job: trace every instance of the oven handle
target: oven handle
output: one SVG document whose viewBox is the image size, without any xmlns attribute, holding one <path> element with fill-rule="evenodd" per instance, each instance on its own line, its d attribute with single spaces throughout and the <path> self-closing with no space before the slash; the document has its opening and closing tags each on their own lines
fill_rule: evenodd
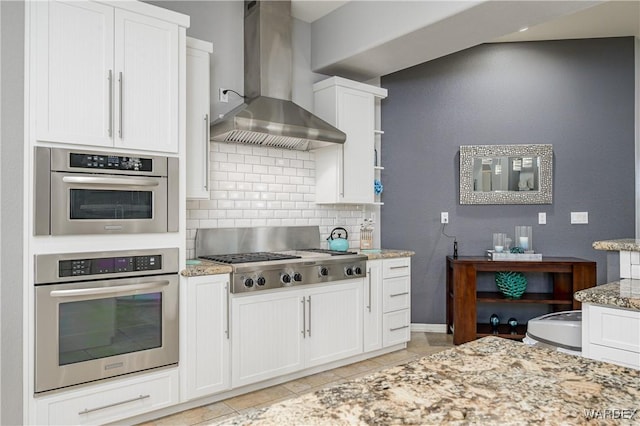
<svg viewBox="0 0 640 426">
<path fill-rule="evenodd" d="M 112 185 L 135 186 L 158 186 L 159 184 L 158 180 L 154 179 L 121 178 L 119 177 L 104 177 L 82 176 L 63 176 L 62 181 L 66 183 L 85 184 Z"/>
<path fill-rule="evenodd" d="M 50 291 L 50 297 L 69 297 L 111 294 L 117 295 L 139 290 L 147 290 L 156 288 L 165 287 L 171 283 L 167 280 L 162 281 L 158 281 L 141 283 L 136 284 L 107 287 L 102 287 L 81 289 L 59 290 Z"/>
</svg>

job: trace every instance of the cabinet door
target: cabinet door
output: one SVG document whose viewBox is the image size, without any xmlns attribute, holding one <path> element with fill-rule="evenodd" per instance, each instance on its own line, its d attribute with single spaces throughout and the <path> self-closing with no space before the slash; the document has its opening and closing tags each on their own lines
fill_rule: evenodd
<svg viewBox="0 0 640 426">
<path fill-rule="evenodd" d="M 229 369 L 230 353 L 228 306 L 228 299 L 229 279 L 227 275 L 205 276 L 188 278 L 186 284 L 186 331 L 185 360 L 180 366 L 186 376 L 185 399 L 192 399 L 216 393 L 230 388 L 230 373 Z"/>
<path fill-rule="evenodd" d="M 237 387 L 297 371 L 304 367 L 302 344 L 303 340 L 305 297 L 301 291 L 287 290 L 289 291 L 245 296 L 232 296 L 232 351 L 234 359 L 232 366 L 232 386 Z"/>
<path fill-rule="evenodd" d="M 362 292 L 363 280 L 359 279 L 308 291 L 307 299 L 306 348 L 307 367 L 315 366 L 362 353 Z"/>
<path fill-rule="evenodd" d="M 114 8 L 99 3 L 72 1 L 38 1 L 33 4 L 34 21 L 32 31 L 34 47 L 33 66 L 35 80 L 33 89 L 36 107 L 34 113 L 36 139 L 40 141 L 60 142 L 111 147 L 112 143 L 113 64 Z"/>
<path fill-rule="evenodd" d="M 209 153 L 210 149 L 209 136 L 209 52 L 188 47 L 187 52 L 187 73 L 186 86 L 187 90 L 186 115 L 187 126 L 186 131 L 186 160 L 187 198 L 194 199 L 209 199 Z"/>
<path fill-rule="evenodd" d="M 178 35 L 178 25 L 124 10 L 116 9 L 115 16 L 115 71 L 116 101 L 115 146 L 133 149 L 173 152 L 178 152 L 179 61 Z"/>
<path fill-rule="evenodd" d="M 337 96 L 338 120 L 337 127 L 348 135 L 342 149 L 342 202 L 351 203 L 374 203 L 374 193 L 373 189 L 374 175 L 373 163 L 374 159 L 374 133 L 375 103 L 373 94 L 351 89 L 339 88 Z"/>
<path fill-rule="evenodd" d="M 382 347 L 382 272 L 382 260 L 375 260 L 373 261 L 367 261 L 367 278 L 365 279 L 364 294 L 364 317 L 363 321 L 364 333 L 364 343 L 363 347 L 365 352 L 373 351 Z"/>
</svg>

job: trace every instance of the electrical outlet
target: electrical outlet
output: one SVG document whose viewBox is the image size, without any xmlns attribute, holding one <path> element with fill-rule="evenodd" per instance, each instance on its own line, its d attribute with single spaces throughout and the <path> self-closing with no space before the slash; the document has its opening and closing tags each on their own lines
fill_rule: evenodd
<svg viewBox="0 0 640 426">
<path fill-rule="evenodd" d="M 226 89 L 223 88 L 219 88 L 219 101 L 223 103 L 228 103 L 228 93 L 223 93 Z"/>
<path fill-rule="evenodd" d="M 546 212 L 539 212 L 538 215 L 538 224 L 542 225 L 546 224 Z"/>
<path fill-rule="evenodd" d="M 588 224 L 588 212 L 571 212 L 571 217 L 570 215 L 571 220 L 571 224 Z"/>
<path fill-rule="evenodd" d="M 441 224 L 447 224 L 449 223 L 449 219 L 448 212 L 441 212 Z"/>
</svg>

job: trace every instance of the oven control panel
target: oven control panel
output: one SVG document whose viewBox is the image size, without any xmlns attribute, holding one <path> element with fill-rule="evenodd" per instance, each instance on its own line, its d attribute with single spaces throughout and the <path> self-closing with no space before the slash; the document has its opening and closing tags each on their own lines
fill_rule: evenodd
<svg viewBox="0 0 640 426">
<path fill-rule="evenodd" d="M 162 255 L 144 255 L 142 256 L 104 257 L 100 258 L 76 259 L 63 260 L 59 261 L 59 277 L 84 276 L 132 272 L 139 271 L 150 271 L 162 269 Z"/>
<path fill-rule="evenodd" d="M 70 153 L 69 162 L 70 167 L 74 168 L 91 169 L 102 169 L 117 170 L 138 171 L 149 172 L 153 171 L 153 160 L 149 158 L 119 156 L 115 155 L 102 155 L 78 153 Z"/>
</svg>

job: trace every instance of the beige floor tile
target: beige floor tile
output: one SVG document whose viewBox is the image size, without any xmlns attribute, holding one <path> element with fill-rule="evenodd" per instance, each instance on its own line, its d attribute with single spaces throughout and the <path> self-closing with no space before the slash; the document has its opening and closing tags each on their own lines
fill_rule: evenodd
<svg viewBox="0 0 640 426">
<path fill-rule="evenodd" d="M 241 414 L 245 414 L 253 410 L 257 410 L 263 408 L 289 400 L 293 397 L 289 396 L 285 397 L 279 398 L 275 400 L 267 402 L 243 409 L 237 411 Z M 299 395 L 294 395 L 297 396 Z"/>
<path fill-rule="evenodd" d="M 196 424 L 195 426 L 216 425 L 222 425 L 229 424 L 231 420 L 231 419 L 235 418 L 238 414 L 237 412 L 232 413 L 234 414 L 230 414 L 213 419 L 209 421 L 205 421 L 201 423 Z"/>
<path fill-rule="evenodd" d="M 334 372 L 336 370 L 330 370 L 328 371 L 319 373 L 292 381 L 283 384 L 284 387 L 290 390 L 295 393 L 299 393 L 304 392 L 311 388 L 325 385 L 342 378 Z"/>
<path fill-rule="evenodd" d="M 384 365 L 381 363 L 374 360 L 365 360 L 352 364 L 337 368 L 331 371 L 337 375 L 344 378 L 353 376 L 372 371 Z"/>
<path fill-rule="evenodd" d="M 453 334 L 437 333 L 425 333 L 428 341 L 431 346 L 442 346 L 453 347 Z M 412 338 L 413 341 L 413 335 Z"/>
<path fill-rule="evenodd" d="M 397 365 L 398 364 L 409 361 L 416 358 L 418 355 L 405 349 L 393 352 L 373 358 L 373 360 L 387 366 Z"/>
<path fill-rule="evenodd" d="M 224 401 L 229 407 L 239 411 L 250 407 L 254 407 L 272 401 L 280 399 L 284 397 L 291 397 L 297 395 L 282 385 L 278 385 L 228 399 Z"/>
<path fill-rule="evenodd" d="M 153 422 L 154 426 L 175 425 L 192 425 L 215 419 L 215 418 L 230 414 L 236 414 L 235 410 L 234 410 L 223 402 L 219 402 L 213 404 L 185 411 L 158 419 Z"/>
</svg>

